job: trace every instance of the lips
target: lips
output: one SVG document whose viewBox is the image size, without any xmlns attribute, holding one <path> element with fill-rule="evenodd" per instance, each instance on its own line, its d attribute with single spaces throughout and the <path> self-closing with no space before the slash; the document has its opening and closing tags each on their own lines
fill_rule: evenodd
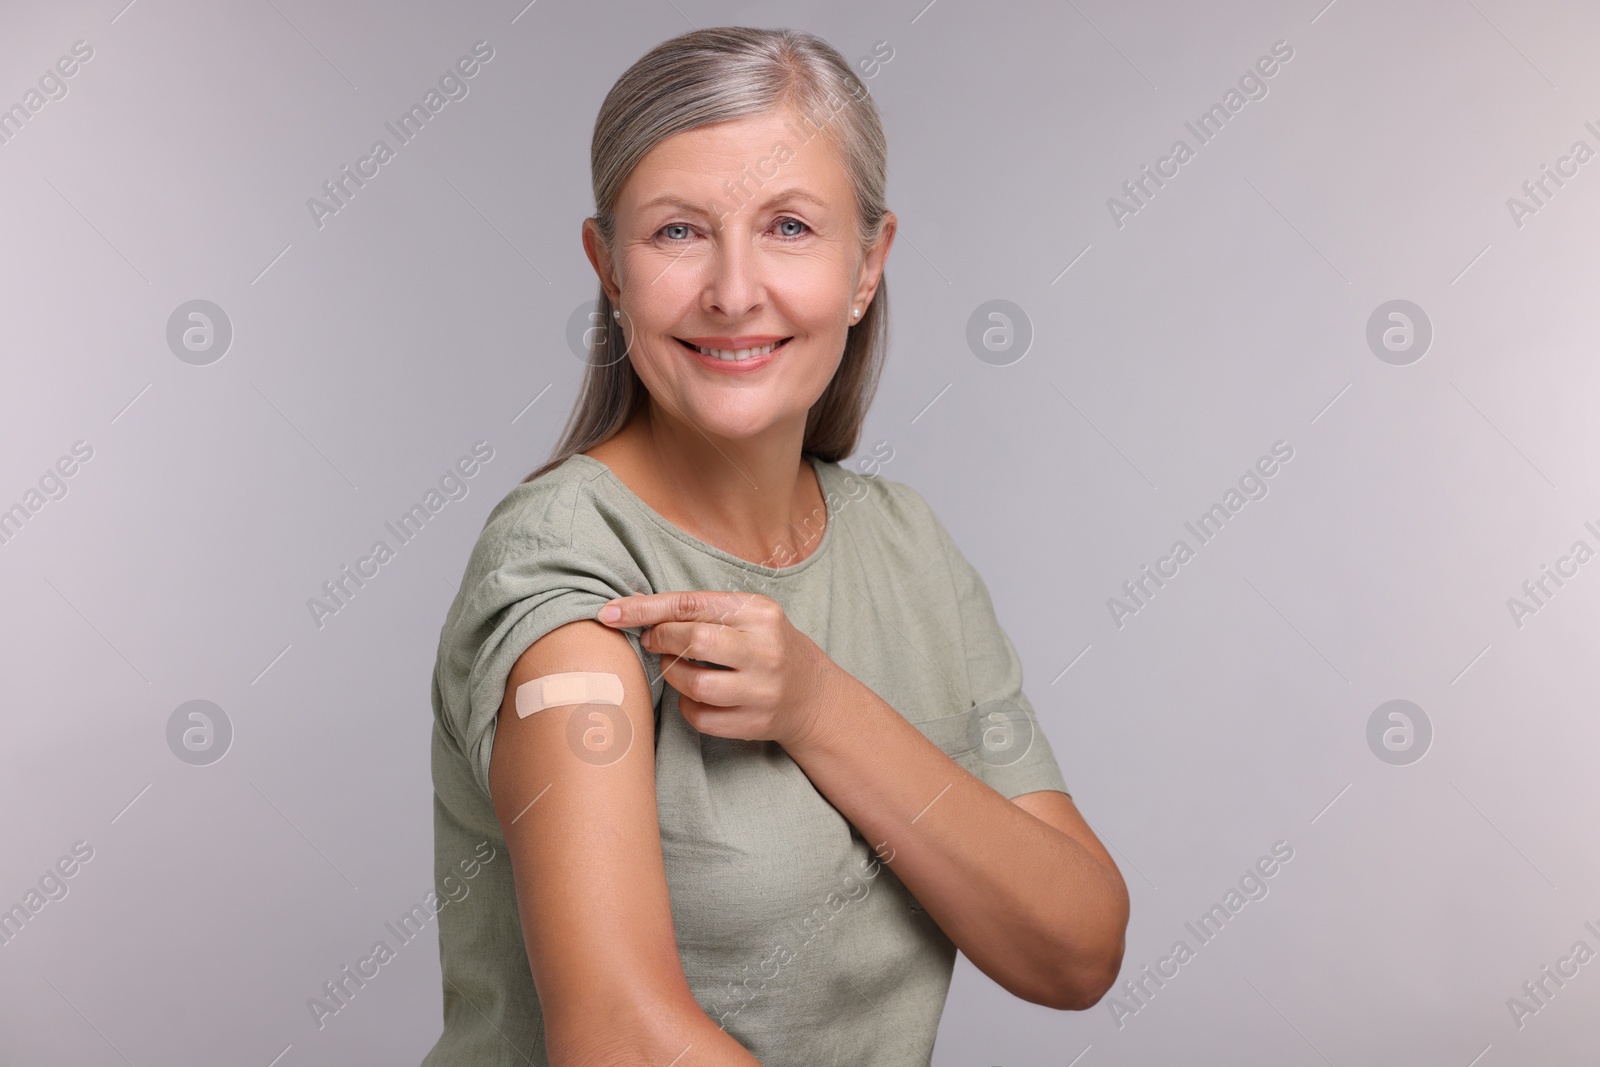
<svg viewBox="0 0 1600 1067">
<path fill-rule="evenodd" d="M 704 358 L 727 363 L 742 363 L 753 360 L 763 361 L 774 352 L 788 343 L 793 338 L 783 338 L 763 343 L 751 343 L 751 339 L 741 338 L 721 339 L 704 339 L 724 342 L 720 345 L 699 344 L 679 338 L 674 338 L 682 345 Z"/>
</svg>

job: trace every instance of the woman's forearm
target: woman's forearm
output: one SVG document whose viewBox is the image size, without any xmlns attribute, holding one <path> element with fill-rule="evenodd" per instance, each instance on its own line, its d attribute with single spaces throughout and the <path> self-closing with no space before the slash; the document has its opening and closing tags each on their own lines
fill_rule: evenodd
<svg viewBox="0 0 1600 1067">
<path fill-rule="evenodd" d="M 861 833 L 952 941 L 983 971 L 1018 997 L 1057 1008 L 1083 1008 L 1095 1003 L 1114 979 L 1122 953 L 1128 901 L 1119 876 L 1071 837 L 1028 813 L 964 769 L 864 684 L 841 670 L 830 676 L 824 716 L 806 742 L 785 747 L 815 786 Z"/>
</svg>

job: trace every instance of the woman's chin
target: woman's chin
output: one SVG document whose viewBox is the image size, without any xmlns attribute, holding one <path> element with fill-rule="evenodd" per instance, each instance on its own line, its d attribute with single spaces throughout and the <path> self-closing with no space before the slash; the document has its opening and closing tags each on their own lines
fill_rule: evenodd
<svg viewBox="0 0 1600 1067">
<path fill-rule="evenodd" d="M 695 428 L 711 437 L 728 440 L 754 440 L 772 431 L 784 422 L 786 413 L 776 411 L 768 407 L 729 410 L 726 405 L 717 405 L 708 410 L 691 404 L 684 407 Z"/>
</svg>

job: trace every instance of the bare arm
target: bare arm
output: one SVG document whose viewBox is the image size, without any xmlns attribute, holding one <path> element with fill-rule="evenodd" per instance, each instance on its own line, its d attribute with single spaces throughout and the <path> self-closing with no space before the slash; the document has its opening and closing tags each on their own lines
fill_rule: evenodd
<svg viewBox="0 0 1600 1067">
<path fill-rule="evenodd" d="M 825 797 L 856 827 L 956 945 L 986 974 L 1022 999 L 1061 1009 L 1084 1009 L 1099 1001 L 1120 971 L 1129 906 L 1126 887 L 1113 861 L 1063 792 L 1039 791 L 1011 801 L 969 772 L 861 681 L 852 676 L 788 621 L 780 604 L 765 595 L 702 590 L 638 595 L 613 600 L 597 615 L 615 627 L 646 626 L 645 647 L 663 656 L 665 678 L 680 694 L 678 709 L 695 729 L 718 736 L 778 741 Z M 717 670 L 689 660 L 723 665 Z"/>
<path fill-rule="evenodd" d="M 978 968 L 1019 998 L 1059 1009 L 1084 1009 L 1096 1003 L 1114 981 L 1121 965 L 1129 907 L 1127 889 L 1115 864 L 1067 795 L 1052 790 L 1025 794 L 1010 801 L 960 766 L 868 687 L 841 670 L 832 673 L 823 725 L 807 743 L 785 747 L 815 785 L 881 854 L 938 925 Z"/>
<path fill-rule="evenodd" d="M 572 1067 L 675 1063 L 679 1067 L 760 1067 L 755 1057 L 708 1017 L 693 998 L 678 956 L 663 862 L 655 794 L 652 704 L 644 670 L 624 635 L 586 619 L 557 628 L 526 650 L 511 670 L 497 724 L 489 774 L 492 800 L 509 849 L 527 955 L 545 1022 L 546 1045 L 552 1065 Z M 623 679 L 624 706 L 599 710 L 616 716 L 615 737 L 625 720 L 632 739 L 621 758 L 584 758 L 568 744 L 568 716 L 597 710 L 597 706 L 552 708 L 519 718 L 515 705 L 516 688 L 532 678 L 573 671 L 609 672 Z"/>
</svg>

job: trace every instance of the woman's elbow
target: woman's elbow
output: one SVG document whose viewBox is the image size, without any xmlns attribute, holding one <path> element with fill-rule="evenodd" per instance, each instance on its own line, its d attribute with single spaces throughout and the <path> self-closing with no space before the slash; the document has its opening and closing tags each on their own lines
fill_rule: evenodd
<svg viewBox="0 0 1600 1067">
<path fill-rule="evenodd" d="M 1051 983 L 1047 997 L 1038 1002 L 1058 1010 L 1082 1011 L 1096 1006 L 1112 987 L 1121 971 L 1126 945 L 1125 935 L 1128 914 L 1125 903 L 1104 925 L 1090 946 L 1080 941 L 1072 952 L 1062 952 L 1057 958 L 1065 965 Z"/>
<path fill-rule="evenodd" d="M 1119 937 L 1119 947 L 1099 961 L 1081 963 L 1072 973 L 1056 983 L 1053 997 L 1047 1006 L 1064 1011 L 1083 1011 L 1096 1006 L 1113 986 L 1120 972 L 1123 955 Z"/>
<path fill-rule="evenodd" d="M 1117 980 L 1117 974 L 1122 973 L 1122 948 L 1098 958 L 1080 958 L 1069 968 L 1059 971 L 1028 990 L 1013 990 L 1024 1000 L 1060 1011 L 1086 1011 L 1099 1003 Z"/>
</svg>

